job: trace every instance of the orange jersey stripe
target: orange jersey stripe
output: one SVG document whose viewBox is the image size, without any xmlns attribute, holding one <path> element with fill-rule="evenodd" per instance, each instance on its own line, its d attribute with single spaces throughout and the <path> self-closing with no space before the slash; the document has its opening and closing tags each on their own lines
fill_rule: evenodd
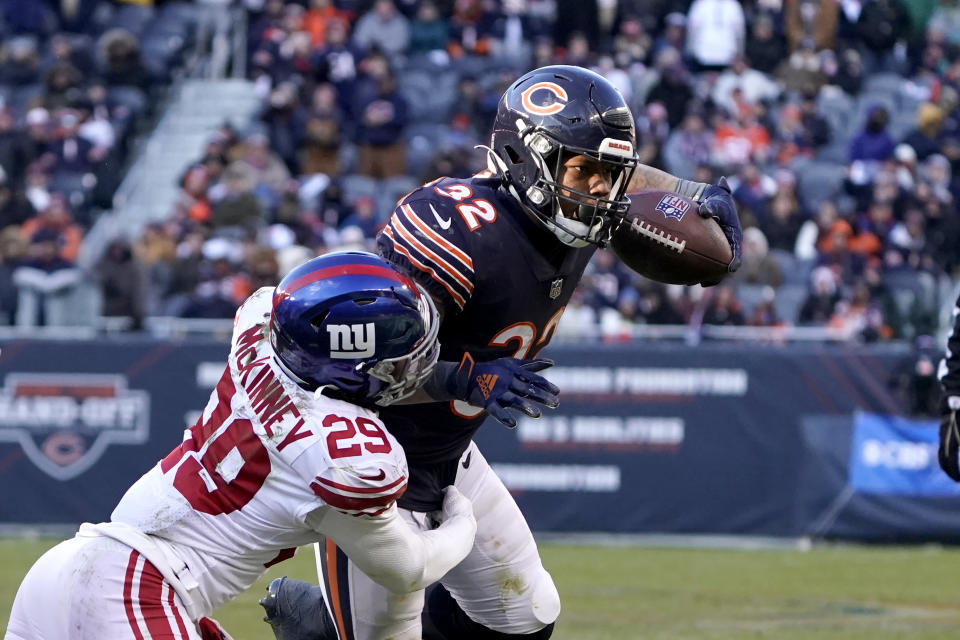
<svg viewBox="0 0 960 640">
<path fill-rule="evenodd" d="M 430 266 L 424 264 L 415 258 L 406 248 L 399 244 L 394 236 L 390 226 L 388 224 L 382 231 L 386 236 L 390 238 L 396 251 L 405 256 L 415 267 L 431 276 L 436 281 L 443 286 L 458 305 L 461 310 L 467 301 L 451 287 L 447 282 L 440 278 Z"/>
<path fill-rule="evenodd" d="M 434 241 L 458 260 L 472 272 L 474 268 L 472 259 L 458 247 L 441 236 L 421 220 L 408 203 L 401 207 L 405 213 L 407 218 Z"/>
<path fill-rule="evenodd" d="M 331 599 L 331 609 L 333 610 L 335 623 L 338 629 L 340 638 L 349 638 L 346 634 L 345 623 L 343 617 L 339 595 L 336 557 L 337 553 L 337 548 L 334 542 L 327 538 L 325 552 L 327 568 L 327 574 Z"/>
<path fill-rule="evenodd" d="M 398 218 L 391 221 L 395 230 L 409 243 L 422 254 L 438 265 L 440 269 L 449 275 L 470 293 L 473 291 L 473 285 L 471 281 L 459 271 L 421 241 L 405 227 L 400 219 Z"/>
</svg>

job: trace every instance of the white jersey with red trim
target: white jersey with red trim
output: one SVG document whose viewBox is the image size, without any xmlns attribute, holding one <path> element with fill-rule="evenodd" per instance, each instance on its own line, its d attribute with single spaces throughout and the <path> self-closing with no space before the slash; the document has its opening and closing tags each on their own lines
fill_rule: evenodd
<svg viewBox="0 0 960 640">
<path fill-rule="evenodd" d="M 314 526 L 325 506 L 362 518 L 380 518 L 406 489 L 407 465 L 402 448 L 372 410 L 305 391 L 292 382 L 277 366 L 267 338 L 273 288 L 263 288 L 253 294 L 237 313 L 228 365 L 197 424 L 185 431 L 184 441 L 129 489 L 110 518 L 149 535 L 166 558 L 156 558 L 158 549 L 137 549 L 151 560 L 172 565 L 185 563 L 189 570 L 188 589 L 194 582 L 202 616 L 248 588 L 272 564 L 292 556 L 295 548 L 319 540 Z"/>
</svg>

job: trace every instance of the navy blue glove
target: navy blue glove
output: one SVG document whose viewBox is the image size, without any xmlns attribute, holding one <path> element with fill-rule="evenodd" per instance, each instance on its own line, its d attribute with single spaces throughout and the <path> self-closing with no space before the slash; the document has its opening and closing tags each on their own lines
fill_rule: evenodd
<svg viewBox="0 0 960 640">
<path fill-rule="evenodd" d="M 540 405 L 555 408 L 559 403 L 559 389 L 537 373 L 554 365 L 553 361 L 545 359 L 528 359 L 502 358 L 487 362 L 476 363 L 467 352 L 448 382 L 448 388 L 453 397 L 463 400 L 475 406 L 484 407 L 487 412 L 507 427 L 514 428 L 518 422 L 511 410 L 515 410 L 534 418 L 541 417 Z"/>
<path fill-rule="evenodd" d="M 700 199 L 700 205 L 698 211 L 701 217 L 716 219 L 730 245 L 733 257 L 728 267 L 728 272 L 734 272 L 739 268 L 742 260 L 742 231 L 735 203 L 729 186 L 725 177 L 721 177 L 716 185 L 709 185 L 705 187 Z"/>
<path fill-rule="evenodd" d="M 264 621 L 269 623 L 277 640 L 326 640 L 338 638 L 338 633 L 333 622 L 328 613 L 323 598 L 323 587 L 287 577 L 273 579 L 268 588 L 268 595 L 258 601 L 265 611 Z"/>
<path fill-rule="evenodd" d="M 960 396 L 951 395 L 941 398 L 941 420 L 939 438 L 938 458 L 940 466 L 947 475 L 956 482 L 960 482 L 960 466 L 958 466 L 958 449 L 960 449 L 960 431 L 958 431 L 958 418 L 957 413 L 960 408 Z"/>
</svg>

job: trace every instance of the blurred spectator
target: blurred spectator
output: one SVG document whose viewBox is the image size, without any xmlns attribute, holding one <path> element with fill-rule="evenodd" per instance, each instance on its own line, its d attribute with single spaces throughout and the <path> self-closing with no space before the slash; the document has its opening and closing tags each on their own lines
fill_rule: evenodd
<svg viewBox="0 0 960 640">
<path fill-rule="evenodd" d="M 7 179 L 5 174 L 0 167 L 0 231 L 9 226 L 20 225 L 34 217 L 36 212 L 21 190 L 13 188 Z"/>
<path fill-rule="evenodd" d="M 928 102 L 922 104 L 917 111 L 916 120 L 916 127 L 906 134 L 902 142 L 910 146 L 915 153 L 917 159 L 924 160 L 932 154 L 939 153 L 942 145 L 941 133 L 943 129 L 945 114 L 937 105 Z"/>
<path fill-rule="evenodd" d="M 236 170 L 245 173 L 253 189 L 261 186 L 265 187 L 275 194 L 281 193 L 286 187 L 291 177 L 289 170 L 277 154 L 271 149 L 270 140 L 264 133 L 255 132 L 248 135 L 240 149 L 239 158 L 229 165 Z"/>
<path fill-rule="evenodd" d="M 835 0 L 796 0 L 784 3 L 784 30 L 787 37 L 790 53 L 794 52 L 806 43 L 810 45 L 817 51 L 834 48 L 837 34 L 840 6 Z"/>
<path fill-rule="evenodd" d="M 644 63 L 650 55 L 653 43 L 650 37 L 645 31 L 641 19 L 630 17 L 621 21 L 618 32 L 613 39 L 613 54 L 616 64 L 621 68 L 625 68 L 634 63 Z M 677 51 L 683 51 L 684 42 L 681 35 L 679 46 L 675 46 Z M 679 14 L 682 19 L 685 26 L 685 16 Z M 685 30 L 681 31 L 685 36 Z"/>
<path fill-rule="evenodd" d="M 771 250 L 780 250 L 793 254 L 801 227 L 804 222 L 797 199 L 788 193 L 781 192 L 773 197 L 769 207 L 769 215 L 760 221 L 760 228 L 764 231 Z"/>
<path fill-rule="evenodd" d="M 357 77 L 359 63 L 364 51 L 349 41 L 349 24 L 346 20 L 335 19 L 328 22 L 325 43 L 312 52 L 309 61 L 314 79 L 318 82 L 330 82 L 336 87 L 344 105 Z"/>
<path fill-rule="evenodd" d="M 858 132 L 852 139 L 849 146 L 849 178 L 853 185 L 862 186 L 871 183 L 879 170 L 881 163 L 892 156 L 895 144 L 888 130 L 889 114 L 886 108 L 882 106 L 872 106 L 867 114 L 867 119 L 862 131 Z"/>
<path fill-rule="evenodd" d="M 237 163 L 233 163 L 225 170 L 222 182 L 210 193 L 213 207 L 210 223 L 214 228 L 225 227 L 239 227 L 250 230 L 255 229 L 263 223 L 264 217 L 260 202 L 252 192 L 255 185 L 252 178 L 252 173 Z"/>
<path fill-rule="evenodd" d="M 646 97 L 646 103 L 658 102 L 666 108 L 671 129 L 678 126 L 683 120 L 693 96 L 693 91 L 690 75 L 680 62 L 678 53 L 669 49 L 658 61 L 658 66 L 660 73 L 659 81 L 651 88 Z"/>
<path fill-rule="evenodd" d="M 341 228 L 351 227 L 355 227 L 361 230 L 365 238 L 373 239 L 383 225 L 383 221 L 377 216 L 376 203 L 375 198 L 365 195 L 357 198 L 353 203 L 352 212 L 341 222 Z"/>
<path fill-rule="evenodd" d="M 746 324 L 746 318 L 740 305 L 735 296 L 735 289 L 729 284 L 722 283 L 710 290 L 711 294 L 703 314 L 702 324 L 709 325 L 741 326 Z"/>
<path fill-rule="evenodd" d="M 444 51 L 450 37 L 450 30 L 447 21 L 442 18 L 435 3 L 431 0 L 425 0 L 418 5 L 416 16 L 410 26 L 410 43 L 408 51 L 410 55 L 424 54 L 433 51 Z"/>
<path fill-rule="evenodd" d="M 745 53 L 753 68 L 768 75 L 772 74 L 778 65 L 786 56 L 785 48 L 782 39 L 776 33 L 773 19 L 767 14 L 763 13 L 756 16 L 752 24 L 750 35 L 747 39 Z"/>
<path fill-rule="evenodd" d="M 865 215 L 861 215 L 857 222 L 857 234 L 849 241 L 849 247 L 851 251 L 864 256 L 873 256 L 880 257 L 887 242 L 888 237 L 895 223 L 891 202 L 874 200 Z"/>
<path fill-rule="evenodd" d="M 44 89 L 43 106 L 51 112 L 71 105 L 71 95 L 80 91 L 81 76 L 80 72 L 68 62 L 58 62 L 46 72 L 44 79 Z"/>
<path fill-rule="evenodd" d="M 105 157 L 108 149 L 96 146 L 89 140 L 79 135 L 80 121 L 76 113 L 71 110 L 61 110 L 54 124 L 48 149 L 52 157 L 52 164 L 50 168 L 53 173 L 66 173 L 79 177 L 92 172 L 94 165 Z"/>
<path fill-rule="evenodd" d="M 595 49 L 591 48 L 590 43 L 586 35 L 581 32 L 577 31 L 570 35 L 566 48 L 562 56 L 558 62 L 562 64 L 585 67 L 593 67 L 595 56 Z"/>
<path fill-rule="evenodd" d="M 147 286 L 144 295 L 145 311 L 147 315 L 162 315 L 161 297 L 165 294 L 170 286 L 173 265 L 176 260 L 177 243 L 164 225 L 157 223 L 148 224 L 132 249 L 137 259 L 143 266 Z"/>
<path fill-rule="evenodd" d="M 134 254 L 128 241 L 124 239 L 116 239 L 109 244 L 104 254 L 94 267 L 94 278 L 100 289 L 102 296 L 102 315 L 109 317 L 122 317 L 130 319 L 129 329 L 136 331 L 142 329 L 145 311 L 147 281 L 144 266 Z"/>
<path fill-rule="evenodd" d="M 817 55 L 809 43 L 793 52 L 779 64 L 774 72 L 774 78 L 781 83 L 785 92 L 800 94 L 817 94 L 823 85 L 827 83 L 828 75 L 821 63 L 821 57 Z"/>
<path fill-rule="evenodd" d="M 663 32 L 654 40 L 652 55 L 655 59 L 660 53 L 666 49 L 671 49 L 683 55 L 687 50 L 687 17 L 683 12 L 675 11 L 666 15 L 663 22 Z M 642 16 L 639 20 L 643 20 Z"/>
<path fill-rule="evenodd" d="M 823 266 L 814 269 L 811 275 L 811 288 L 799 311 L 797 321 L 800 325 L 826 325 L 833 317 L 837 304 L 841 299 L 835 275 L 830 268 Z"/>
<path fill-rule="evenodd" d="M 645 108 L 642 115 L 636 119 L 637 133 L 637 153 L 641 163 L 653 166 L 661 166 L 661 150 L 665 144 L 670 132 L 670 127 L 668 119 L 669 115 L 664 106 L 658 102 L 651 102 Z"/>
<path fill-rule="evenodd" d="M 267 286 L 275 286 L 281 278 L 278 272 L 279 266 L 276 254 L 270 247 L 261 246 L 253 246 L 248 249 L 246 257 L 246 269 L 249 275 L 249 287 L 251 291 Z"/>
<path fill-rule="evenodd" d="M 710 161 L 715 143 L 713 132 L 706 128 L 702 115 L 696 111 L 690 111 L 684 118 L 679 129 L 674 131 L 669 137 L 662 150 L 662 154 L 666 169 L 674 175 L 687 179 L 691 179 L 697 166 L 705 164 Z"/>
<path fill-rule="evenodd" d="M 803 222 L 798 233 L 794 251 L 797 258 L 803 260 L 813 260 L 817 258 L 820 243 L 827 235 L 829 231 L 838 220 L 839 216 L 837 205 L 832 200 L 823 200 L 819 205 L 817 210 L 811 218 Z"/>
<path fill-rule="evenodd" d="M 890 54 L 897 43 L 905 40 L 911 30 L 910 16 L 900 0 L 864 0 L 856 25 L 856 32 L 859 39 L 874 55 L 881 57 Z"/>
<path fill-rule="evenodd" d="M 208 191 L 211 185 L 211 175 L 203 165 L 193 165 L 184 175 L 181 180 L 181 187 L 175 207 L 177 211 L 192 222 L 198 224 L 206 224 L 210 222 L 212 217 L 212 209 L 208 195 Z"/>
<path fill-rule="evenodd" d="M 778 262 L 770 256 L 767 238 L 758 227 L 751 226 L 743 230 L 743 262 L 741 268 L 731 277 L 731 282 L 737 282 L 766 285 L 777 287 L 783 282 L 783 276 Z"/>
<path fill-rule="evenodd" d="M 625 290 L 625 292 L 636 291 L 635 311 L 632 317 L 628 315 L 627 317 L 635 322 L 656 325 L 678 325 L 685 324 L 685 318 L 668 295 L 664 284 L 648 281 L 637 291 L 631 288 Z M 622 312 L 624 304 L 622 299 L 619 306 Z"/>
<path fill-rule="evenodd" d="M 303 140 L 306 110 L 301 107 L 297 88 L 293 82 L 282 82 L 272 89 L 268 97 L 266 110 L 261 114 L 261 121 L 266 125 L 268 144 L 278 155 L 290 172 L 300 172 L 297 151 Z"/>
<path fill-rule="evenodd" d="M 815 94 L 804 94 L 800 101 L 801 121 L 803 126 L 806 144 L 812 149 L 816 149 L 825 145 L 830 141 L 831 135 L 829 124 L 827 120 L 817 109 L 815 100 L 816 98 Z"/>
<path fill-rule="evenodd" d="M 556 17 L 553 36 L 556 43 L 570 42 L 576 33 L 583 37 L 588 50 L 597 51 L 600 44 L 600 33 L 598 7 L 598 0 L 556 0 Z"/>
<path fill-rule="evenodd" d="M 28 251 L 28 244 L 18 226 L 7 226 L 0 230 L 0 319 L 3 324 L 12 325 L 16 323 L 18 303 L 18 291 L 13 278 L 13 274 Z"/>
<path fill-rule="evenodd" d="M 731 113 L 736 113 L 742 101 L 752 105 L 775 100 L 780 92 L 779 87 L 764 73 L 750 67 L 750 63 L 744 55 L 738 54 L 733 60 L 731 65 L 718 76 L 712 92 L 712 98 L 717 105 Z"/>
<path fill-rule="evenodd" d="M 735 117 L 730 117 L 719 113 L 715 131 L 715 141 L 714 156 L 716 163 L 724 167 L 733 167 L 750 162 L 764 162 L 770 153 L 770 137 L 768 132 L 759 122 L 754 108 L 742 104 Z"/>
<path fill-rule="evenodd" d="M 68 318 L 69 309 L 65 300 L 75 289 L 82 280 L 82 275 L 73 262 L 63 258 L 61 247 L 63 241 L 60 233 L 50 227 L 38 231 L 29 236 L 29 248 L 24 258 L 13 272 L 13 282 L 18 289 L 17 324 L 21 326 L 69 325 Z"/>
<path fill-rule="evenodd" d="M 149 74 L 143 64 L 137 38 L 127 30 L 120 28 L 115 28 L 103 33 L 98 42 L 98 46 L 103 63 L 102 75 L 109 85 L 137 87 L 143 89 L 149 88 L 150 80 Z"/>
<path fill-rule="evenodd" d="M 775 300 L 776 293 L 773 287 L 768 286 L 763 288 L 762 294 L 762 298 L 755 304 L 748 317 L 747 324 L 751 326 L 771 327 L 778 326 L 782 324 L 776 309 Z"/>
<path fill-rule="evenodd" d="M 303 139 L 299 151 L 300 155 L 299 160 L 301 171 L 305 174 L 323 173 L 329 175 L 336 175 L 340 173 L 339 162 L 339 151 L 342 140 L 341 135 L 343 116 L 338 104 L 337 92 L 333 84 L 325 83 L 317 86 L 313 91 L 310 108 L 306 116 Z"/>
<path fill-rule="evenodd" d="M 737 54 L 743 52 L 746 29 L 746 23 L 742 6 L 735 0 L 694 0 L 687 14 L 687 46 L 693 60 L 700 70 L 720 71 L 731 63 Z"/>
<path fill-rule="evenodd" d="M 850 223 L 843 219 L 838 219 L 829 227 L 819 240 L 817 246 L 819 252 L 818 261 L 820 265 L 830 267 L 838 282 L 848 282 L 861 273 L 864 260 L 864 254 L 860 252 L 853 252 L 851 245 L 855 233 Z"/>
<path fill-rule="evenodd" d="M 406 145 L 402 138 L 408 119 L 408 106 L 405 98 L 397 91 L 396 80 L 391 71 L 388 70 L 375 80 L 375 89 L 366 98 L 360 97 L 357 111 L 359 115 L 356 137 L 359 151 L 358 172 L 376 178 L 384 178 L 404 173 L 406 166 Z"/>
<path fill-rule="evenodd" d="M 311 36 L 311 43 L 313 47 L 322 47 L 325 43 L 329 24 L 333 21 L 346 21 L 348 17 L 346 12 L 337 8 L 332 0 L 310 0 L 308 8 L 303 17 L 302 27 Z"/>
<path fill-rule="evenodd" d="M 72 263 L 76 261 L 83 235 L 81 227 L 75 223 L 66 198 L 60 194 L 53 194 L 49 199 L 47 206 L 40 210 L 37 215 L 24 223 L 21 230 L 31 243 L 35 237 L 42 235 L 46 238 L 55 237 L 57 245 L 57 254 L 60 259 Z"/>
<path fill-rule="evenodd" d="M 871 298 L 870 288 L 864 280 L 858 279 L 853 285 L 849 299 L 842 299 L 837 303 L 834 315 L 831 319 L 830 325 L 841 329 L 845 335 L 858 337 L 866 342 L 874 342 L 880 340 L 889 340 L 893 335 L 893 329 L 886 323 L 881 306 Z"/>
<path fill-rule="evenodd" d="M 753 162 L 746 162 L 741 164 L 738 173 L 729 182 L 734 197 L 740 209 L 739 213 L 743 223 L 750 224 L 756 224 L 768 217 L 768 208 L 770 200 L 777 192 L 776 181 L 770 176 L 762 172 L 757 164 Z"/>
<path fill-rule="evenodd" d="M 357 45 L 365 49 L 377 48 L 388 55 L 394 57 L 405 52 L 408 48 L 410 41 L 410 27 L 408 19 L 397 10 L 393 0 L 376 0 L 372 10 L 360 17 L 354 27 L 353 40 Z"/>
<path fill-rule="evenodd" d="M 31 35 L 21 35 L 5 40 L 0 48 L 0 84 L 19 86 L 36 84 L 39 80 L 40 62 L 37 39 Z"/>
</svg>

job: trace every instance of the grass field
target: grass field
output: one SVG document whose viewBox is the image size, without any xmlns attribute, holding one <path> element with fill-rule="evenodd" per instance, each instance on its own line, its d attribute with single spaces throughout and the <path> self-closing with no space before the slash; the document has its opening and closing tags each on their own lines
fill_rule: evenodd
<svg viewBox="0 0 960 640">
<path fill-rule="evenodd" d="M 960 550 L 929 547 L 816 547 L 810 551 L 780 550 L 746 551 L 662 548 L 569 546 L 550 543 L 541 545 L 545 565 L 551 570 L 563 599 L 563 611 L 554 640 L 684 640 L 688 639 L 871 640 L 900 638 L 914 640 L 954 639 L 960 636 Z M 315 580 L 313 554 L 304 548 L 295 558 L 275 568 L 259 584 L 215 615 L 238 640 L 273 640 L 256 604 L 270 578 L 285 575 Z M 0 629 L 5 627 L 17 585 L 33 560 L 56 541 L 0 538 Z"/>
</svg>

